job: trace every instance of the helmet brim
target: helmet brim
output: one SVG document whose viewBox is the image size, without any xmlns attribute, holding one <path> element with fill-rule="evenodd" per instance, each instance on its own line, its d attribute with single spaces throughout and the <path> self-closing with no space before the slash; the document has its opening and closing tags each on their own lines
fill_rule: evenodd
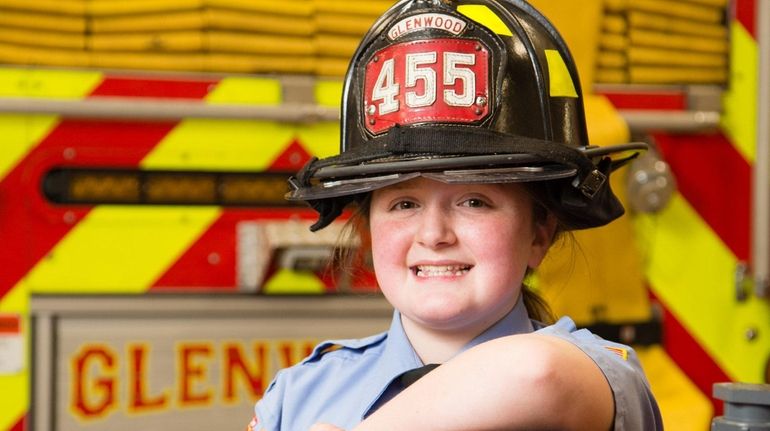
<svg viewBox="0 0 770 431">
<path fill-rule="evenodd" d="M 387 160 L 355 165 L 335 165 L 323 167 L 314 172 L 312 184 L 301 185 L 292 181 L 292 190 L 286 194 L 286 199 L 294 201 L 306 201 L 362 194 L 419 177 L 423 177 L 450 184 L 484 184 L 546 181 L 574 177 L 577 173 L 576 167 L 550 163 L 544 163 L 542 159 L 530 154 L 494 154 L 490 155 L 451 156 L 416 156 L 410 159 Z M 579 149 L 587 159 L 602 158 L 612 158 L 613 170 L 648 148 L 645 143 L 629 143 L 627 144 Z"/>
</svg>

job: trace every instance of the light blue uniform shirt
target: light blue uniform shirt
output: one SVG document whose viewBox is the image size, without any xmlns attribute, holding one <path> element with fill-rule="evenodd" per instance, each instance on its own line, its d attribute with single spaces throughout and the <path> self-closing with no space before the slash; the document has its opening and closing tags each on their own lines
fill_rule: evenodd
<svg viewBox="0 0 770 431">
<path fill-rule="evenodd" d="M 390 329 L 386 332 L 362 339 L 326 341 L 317 346 L 311 355 L 297 365 L 280 371 L 256 406 L 256 430 L 277 431 L 307 431 L 315 423 L 330 423 L 346 430 L 352 429 L 367 416 L 395 395 L 391 382 L 405 372 L 424 365 L 415 352 L 408 340 L 401 324 L 400 314 L 395 311 Z M 463 351 L 486 341 L 509 335 L 537 332 L 559 337 L 575 344 L 597 363 L 610 383 L 615 399 L 615 430 L 653 430 L 662 429 L 660 414 L 645 377 L 633 350 L 626 346 L 601 339 L 586 330 L 577 330 L 573 321 L 565 316 L 552 326 L 546 326 L 529 318 L 522 301 L 520 299 L 512 311 L 465 346 Z"/>
</svg>

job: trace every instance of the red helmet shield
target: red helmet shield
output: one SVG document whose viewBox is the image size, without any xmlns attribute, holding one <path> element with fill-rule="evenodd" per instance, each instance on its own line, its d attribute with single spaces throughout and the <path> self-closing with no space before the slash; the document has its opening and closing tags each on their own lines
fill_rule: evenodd
<svg viewBox="0 0 770 431">
<path fill-rule="evenodd" d="M 386 131 L 395 125 L 406 125 L 424 122 L 455 123 L 470 123 L 482 120 L 489 114 L 490 83 L 489 68 L 489 49 L 481 42 L 473 39 L 441 38 L 440 39 L 416 40 L 391 45 L 375 53 L 366 65 L 362 106 L 366 129 L 373 134 L 378 134 Z"/>
</svg>

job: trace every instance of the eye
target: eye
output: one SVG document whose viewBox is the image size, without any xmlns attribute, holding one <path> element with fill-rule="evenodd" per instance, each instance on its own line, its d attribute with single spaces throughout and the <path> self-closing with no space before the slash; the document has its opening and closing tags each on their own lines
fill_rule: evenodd
<svg viewBox="0 0 770 431">
<path fill-rule="evenodd" d="M 412 209 L 417 207 L 417 204 L 411 201 L 407 200 L 400 200 L 391 206 L 391 210 L 407 210 Z"/>
<path fill-rule="evenodd" d="M 472 208 L 477 208 L 488 207 L 489 205 L 487 202 L 479 198 L 471 198 L 464 200 L 461 204 L 461 206 L 464 206 Z"/>
</svg>

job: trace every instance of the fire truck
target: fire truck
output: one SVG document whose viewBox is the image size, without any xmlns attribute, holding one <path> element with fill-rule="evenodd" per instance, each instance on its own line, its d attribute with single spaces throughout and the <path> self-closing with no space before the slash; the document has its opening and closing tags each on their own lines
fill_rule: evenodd
<svg viewBox="0 0 770 431">
<path fill-rule="evenodd" d="M 284 200 L 287 178 L 312 157 L 326 157 L 338 152 L 342 76 L 358 39 L 391 1 L 288 0 L 278 3 L 239 0 L 85 1 L 1 0 L 0 11 L 0 430 L 90 430 L 243 428 L 275 372 L 300 360 L 322 339 L 360 337 L 386 329 L 392 314 L 368 271 L 340 272 L 327 265 L 333 248 L 359 246 L 340 240 L 341 223 L 311 235 L 312 211 Z M 600 0 L 580 2 L 534 1 L 565 35 L 577 60 L 584 85 L 591 142 L 599 145 L 644 139 L 653 149 L 614 178 L 628 214 L 605 228 L 575 234 L 576 247 L 555 247 L 533 283 L 559 314 L 567 314 L 600 335 L 635 346 L 670 430 L 704 430 L 724 409 L 711 390 L 717 382 L 770 383 L 770 249 L 768 61 L 770 6 L 762 0 Z"/>
</svg>

